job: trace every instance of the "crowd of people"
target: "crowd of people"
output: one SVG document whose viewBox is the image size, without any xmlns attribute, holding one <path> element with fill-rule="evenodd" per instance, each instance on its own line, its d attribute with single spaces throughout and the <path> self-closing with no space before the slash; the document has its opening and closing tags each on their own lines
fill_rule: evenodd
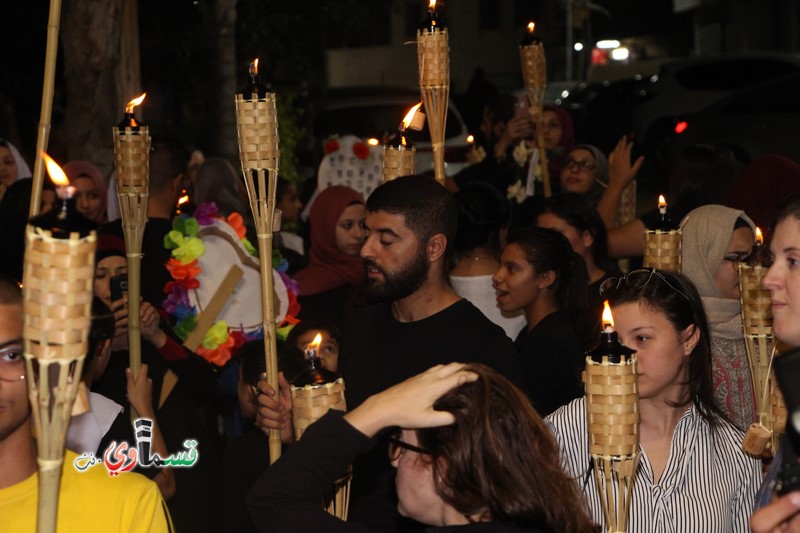
<svg viewBox="0 0 800 533">
<path fill-rule="evenodd" d="M 609 154 L 576 139 L 568 112 L 546 105 L 541 118 L 547 167 L 538 166 L 532 115 L 517 113 L 513 95 L 493 95 L 483 108 L 481 130 L 485 157 L 440 185 L 428 174 L 404 176 L 382 184 L 368 195 L 344 185 L 331 185 L 301 199 L 299 185 L 280 177 L 276 200 L 283 226 L 275 236 L 272 262 L 297 290 L 293 318 L 278 336 L 279 387 L 275 390 L 265 378 L 264 342 L 244 335 L 230 335 L 230 360 L 223 364 L 185 346 L 168 288 L 176 281 L 169 242 L 194 212 L 200 218 L 212 208 L 245 241 L 256 242 L 244 184 L 227 159 L 191 155 L 178 141 L 156 139 L 151 152 L 148 220 L 144 236 L 139 316 L 143 364 L 137 376 L 128 367 L 128 295 L 115 293 L 115 278 L 127 276 L 126 249 L 112 180 L 89 161 L 69 161 L 63 168 L 76 192 L 67 205 L 97 229 L 91 343 L 82 378 L 90 392 L 88 413 L 74 417 L 67 440 L 59 519 L 61 530 L 85 521 L 103 531 L 416 531 L 602 531 L 609 526 L 592 473 L 582 373 L 586 355 L 601 334 L 603 300 L 610 302 L 619 339 L 638 356 L 639 463 L 634 473 L 627 531 L 800 531 L 800 493 L 775 489 L 783 466 L 797 461 L 795 430 L 790 423 L 779 448 L 757 458 L 741 450 L 745 432 L 759 418 L 742 325 L 738 271 L 742 262 L 770 265 L 763 286 L 771 292 L 775 336 L 782 350 L 800 346 L 800 180 L 800 166 L 779 155 L 768 153 L 741 170 L 729 151 L 713 146 L 693 146 L 680 155 L 669 178 L 670 216 L 682 227 L 682 272 L 642 268 L 643 232 L 661 222 L 659 210 L 643 211 L 623 225 L 616 222 L 623 194 L 644 163 L 624 137 Z M 29 166 L 11 142 L 0 139 L 0 245 L 5 253 L 0 280 L 0 527 L 30 531 L 35 516 L 37 471 L 35 445 L 22 351 L 24 232 L 32 185 Z M 80 454 L 102 455 L 111 443 L 136 441 L 130 411 L 152 420 L 152 451 L 165 458 L 192 439 L 201 459 L 191 468 L 138 467 L 118 479 L 79 473 L 71 466 Z M 305 349 L 318 333 L 321 365 L 345 380 L 347 412 L 330 410 L 296 439 L 290 385 L 303 370 Z M 340 521 L 320 506 L 333 483 L 352 467 L 348 522 Z M 270 466 L 268 432 L 279 432 L 283 455 Z M 43 213 L 60 205 L 47 182 L 40 207 Z M 103 512 L 74 503 L 88 494 L 104 500 Z M 756 223 L 765 231 L 766 245 L 756 245 Z M 545 198 L 546 178 L 554 193 Z"/>
</svg>

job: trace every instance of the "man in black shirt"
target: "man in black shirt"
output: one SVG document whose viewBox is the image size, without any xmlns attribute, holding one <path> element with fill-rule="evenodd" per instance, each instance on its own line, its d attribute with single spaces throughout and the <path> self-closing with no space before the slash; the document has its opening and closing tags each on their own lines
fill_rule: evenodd
<svg viewBox="0 0 800 533">
<path fill-rule="evenodd" d="M 428 176 L 405 176 L 389 182 L 377 188 L 367 200 L 366 226 L 368 235 L 361 252 L 367 263 L 367 295 L 378 303 L 354 313 L 345 329 L 338 367 L 345 381 L 347 406 L 353 409 L 370 396 L 438 364 L 457 361 L 485 363 L 517 381 L 521 373 L 518 356 L 511 342 L 500 327 L 493 324 L 475 307 L 454 292 L 448 282 L 448 259 L 457 224 L 455 203 L 447 191 Z M 401 518 L 398 513 L 393 470 L 383 446 L 377 446 L 373 452 L 359 459 L 353 466 L 349 521 L 367 525 L 381 531 L 421 531 L 421 525 Z M 281 386 L 280 400 L 275 400 L 267 382 L 262 380 L 258 423 L 264 428 L 281 428 L 285 443 L 291 440 L 291 397 Z"/>
</svg>

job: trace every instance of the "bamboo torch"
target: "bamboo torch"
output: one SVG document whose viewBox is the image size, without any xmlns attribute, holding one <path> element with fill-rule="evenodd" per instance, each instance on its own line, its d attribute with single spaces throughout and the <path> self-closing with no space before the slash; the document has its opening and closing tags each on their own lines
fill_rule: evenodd
<svg viewBox="0 0 800 533">
<path fill-rule="evenodd" d="M 639 414 L 637 360 L 635 352 L 621 343 L 613 326 L 613 318 L 607 300 L 604 305 L 603 319 L 604 327 L 598 345 L 586 354 L 585 385 L 586 412 L 589 437 L 589 452 L 592 459 L 595 480 L 608 532 L 626 532 L 634 478 L 639 458 Z"/>
<path fill-rule="evenodd" d="M 424 117 L 418 111 L 422 104 L 421 102 L 411 108 L 404 118 L 401 124 L 398 132 L 395 136 L 393 141 L 384 145 L 384 154 L 382 176 L 382 180 L 384 183 L 402 176 L 414 174 L 416 159 L 415 160 L 416 148 L 405 136 L 405 131 L 417 122 L 417 117 Z"/>
<path fill-rule="evenodd" d="M 73 405 L 78 391 L 84 359 L 88 348 L 88 336 L 90 328 L 96 234 L 70 217 L 65 204 L 69 196 L 67 177 L 56 164 L 43 155 L 52 178 L 64 203 L 62 210 L 34 217 L 26 228 L 25 257 L 23 278 L 24 350 L 28 389 L 36 431 L 39 482 L 37 532 L 50 533 L 56 531 L 59 490 L 66 437 Z"/>
<path fill-rule="evenodd" d="M 544 96 L 547 82 L 545 53 L 543 45 L 540 39 L 534 35 L 535 22 L 529 22 L 526 34 L 520 45 L 520 55 L 523 79 L 529 101 L 529 110 L 536 127 L 537 136 L 536 141 L 540 159 L 541 171 L 545 197 L 550 197 L 552 194 L 547 157 L 544 141 L 543 114 Z"/>
<path fill-rule="evenodd" d="M 670 220 L 667 210 L 667 203 L 664 195 L 659 195 L 658 206 L 660 214 L 660 220 L 656 228 L 645 228 L 644 233 L 644 242 L 645 240 L 643 263 L 644 267 L 680 272 L 682 267 L 682 230 Z"/>
<path fill-rule="evenodd" d="M 55 72 L 57 56 L 58 39 L 60 24 L 61 0 L 50 0 L 50 6 L 47 33 L 45 65 L 39 127 L 37 135 L 37 147 L 33 173 L 33 178 L 29 216 L 33 217 L 39 213 L 44 174 L 44 168 L 42 154 L 46 151 L 48 143 L 51 124 Z"/>
<path fill-rule="evenodd" d="M 113 128 L 117 189 L 126 248 L 128 279 L 128 328 L 130 367 L 134 376 L 138 375 L 141 362 L 140 310 L 142 241 L 147 218 L 147 208 L 149 189 L 149 163 L 151 140 L 148 127 L 135 119 L 135 107 L 143 102 L 146 93 L 127 103 L 123 121 Z M 131 409 L 132 416 L 136 417 L 135 412 Z"/>
<path fill-rule="evenodd" d="M 277 357 L 272 256 L 273 231 L 279 229 L 279 222 L 274 222 L 277 180 L 280 158 L 276 96 L 260 84 L 258 76 L 258 58 L 250 64 L 250 83 L 244 91 L 235 95 L 236 117 L 240 159 L 245 183 L 258 237 L 262 291 L 262 314 L 267 376 L 269 384 L 275 391 L 279 391 L 277 364 Z M 280 431 L 272 429 L 269 434 L 270 463 L 275 462 L 281 455 Z"/>
<path fill-rule="evenodd" d="M 445 182 L 445 172 L 444 145 L 447 114 L 449 102 L 449 89 L 450 85 L 448 31 L 443 21 L 437 17 L 436 0 L 430 0 L 428 17 L 426 21 L 417 33 L 419 78 L 420 89 L 430 132 L 433 152 L 435 179 L 444 186 Z"/>
<path fill-rule="evenodd" d="M 782 432 L 785 422 L 775 415 L 772 404 L 780 404 L 774 399 L 776 393 L 780 399 L 780 393 L 774 383 L 772 367 L 776 344 L 773 335 L 770 291 L 763 287 L 762 283 L 768 269 L 760 263 L 760 252 L 763 241 L 761 230 L 756 227 L 756 246 L 750 262 L 739 262 L 739 285 L 744 338 L 752 379 L 758 420 L 749 426 L 742 445 L 744 451 L 759 457 L 771 443 L 773 453 Z"/>
</svg>

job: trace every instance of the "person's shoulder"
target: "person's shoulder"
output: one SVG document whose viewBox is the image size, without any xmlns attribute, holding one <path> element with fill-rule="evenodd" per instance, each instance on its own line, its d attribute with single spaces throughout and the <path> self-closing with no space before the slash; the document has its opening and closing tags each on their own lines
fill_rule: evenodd
<svg viewBox="0 0 800 533">
<path fill-rule="evenodd" d="M 545 421 L 554 428 L 567 428 L 568 426 L 585 425 L 585 414 L 586 408 L 585 397 L 581 397 L 573 400 L 569 403 L 560 407 L 550 414 L 545 417 Z"/>
</svg>

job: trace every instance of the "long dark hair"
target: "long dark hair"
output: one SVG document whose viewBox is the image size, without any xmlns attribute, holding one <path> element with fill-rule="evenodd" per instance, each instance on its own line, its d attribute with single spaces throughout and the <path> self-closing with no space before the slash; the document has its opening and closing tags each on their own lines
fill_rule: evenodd
<svg viewBox="0 0 800 533">
<path fill-rule="evenodd" d="M 500 374 L 481 364 L 472 364 L 465 367 L 479 375 L 479 380 L 459 386 L 442 397 L 433 405 L 435 409 L 452 413 L 456 419 L 453 425 L 417 430 L 419 445 L 432 453 L 431 463 L 437 491 L 443 500 L 467 518 L 477 516 L 485 520 L 512 523 L 523 528 L 565 532 L 586 532 L 595 530 L 577 486 L 561 468 L 558 445 L 542 419 L 532 407 L 526 395 Z"/>
<path fill-rule="evenodd" d="M 558 306 L 569 314 L 582 338 L 587 334 L 585 320 L 586 313 L 588 277 L 585 262 L 581 256 L 574 252 L 567 238 L 555 230 L 544 228 L 526 228 L 516 230 L 509 235 L 508 244 L 515 244 L 519 246 L 536 273 L 540 274 L 550 271 L 555 273 L 555 280 L 549 288 L 554 291 L 555 300 Z"/>
<path fill-rule="evenodd" d="M 685 405 L 692 401 L 702 417 L 713 427 L 720 418 L 725 420 L 725 416 L 714 403 L 712 387 L 712 368 L 709 325 L 700 296 L 696 288 L 686 276 L 672 271 L 658 270 L 650 275 L 647 282 L 639 287 L 633 284 L 622 282 L 617 289 L 608 295 L 611 306 L 627 303 L 638 303 L 649 309 L 664 315 L 678 334 L 691 326 L 698 328 L 700 333 L 699 340 L 689 356 L 687 384 L 687 396 L 678 400 L 673 406 Z"/>
<path fill-rule="evenodd" d="M 604 224 L 596 209 L 590 205 L 582 195 L 571 193 L 563 193 L 551 197 L 544 201 L 539 214 L 549 213 L 560 218 L 579 232 L 587 231 L 593 239 L 591 250 L 592 257 L 596 266 L 608 272 L 616 270 L 614 264 L 610 261 L 608 253 L 608 235 Z"/>
<path fill-rule="evenodd" d="M 458 226 L 455 234 L 454 245 L 455 252 L 462 252 L 481 247 L 488 247 L 494 254 L 500 251 L 500 235 L 501 229 L 509 225 L 510 211 L 507 200 L 494 186 L 481 182 L 472 182 L 464 185 L 455 196 L 458 209 Z"/>
</svg>

